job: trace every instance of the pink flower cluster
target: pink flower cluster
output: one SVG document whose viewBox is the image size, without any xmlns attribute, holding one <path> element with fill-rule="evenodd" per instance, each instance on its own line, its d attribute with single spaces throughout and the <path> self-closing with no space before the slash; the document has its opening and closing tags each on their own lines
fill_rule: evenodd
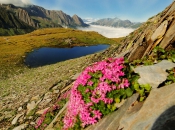
<svg viewBox="0 0 175 130">
<path fill-rule="evenodd" d="M 57 103 L 56 105 L 54 104 L 51 108 L 47 108 L 43 113 L 44 114 L 40 115 L 42 116 L 37 119 L 35 128 L 37 129 L 42 126 L 42 125 L 45 119 L 47 113 L 51 111 L 54 111 L 60 109 L 60 107 Z M 70 90 L 67 91 L 60 96 L 57 101 L 58 102 L 62 101 L 60 100 L 68 99 L 70 94 Z M 43 125 L 45 127 L 48 125 L 46 124 Z"/>
<path fill-rule="evenodd" d="M 57 101 L 58 102 L 65 99 L 68 99 L 70 94 L 70 90 L 66 91 L 65 93 L 61 94 Z"/>
<path fill-rule="evenodd" d="M 36 129 L 40 127 L 42 124 L 45 118 L 45 116 L 47 113 L 49 109 L 49 108 L 45 110 L 42 115 L 36 122 L 36 126 L 35 127 Z"/>
<path fill-rule="evenodd" d="M 45 119 L 47 113 L 49 112 L 50 108 L 46 108 L 48 109 L 45 109 L 41 116 L 42 117 L 40 117 L 37 119 L 35 128 L 38 129 L 43 123 Z M 53 105 L 51 109 L 54 111 L 55 110 L 59 109 L 59 106 L 57 105 Z M 45 127 L 48 125 L 46 124 L 42 125 Z"/>
<path fill-rule="evenodd" d="M 107 93 L 117 89 L 125 88 L 129 87 L 129 83 L 127 79 L 123 78 L 124 74 L 125 73 L 121 70 L 125 67 L 123 66 L 124 62 L 124 59 L 123 57 L 121 58 L 115 58 L 117 59 L 110 58 L 107 60 L 95 63 L 94 65 L 87 67 L 77 79 L 74 84 L 71 90 L 69 103 L 68 106 L 66 114 L 63 121 L 64 123 L 64 129 L 68 129 L 73 127 L 77 120 L 77 116 L 80 119 L 82 127 L 84 127 L 87 125 L 93 124 L 97 122 L 102 116 L 102 114 L 100 110 L 96 110 L 92 109 L 92 106 L 102 101 L 106 104 L 111 104 L 113 101 L 113 99 L 106 97 Z M 89 102 L 85 101 L 83 96 L 82 94 L 78 89 L 79 85 L 85 87 L 85 93 L 89 93 L 90 97 L 89 96 L 90 101 Z M 88 89 L 90 88 L 88 87 L 95 86 L 94 80 L 94 75 L 92 74 L 97 74 L 98 78 L 96 76 L 95 78 L 98 79 L 98 83 L 94 89 Z"/>
</svg>

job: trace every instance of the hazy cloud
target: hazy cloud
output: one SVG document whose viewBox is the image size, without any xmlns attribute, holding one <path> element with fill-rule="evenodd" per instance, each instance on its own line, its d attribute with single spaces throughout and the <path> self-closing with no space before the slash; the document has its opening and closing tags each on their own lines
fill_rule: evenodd
<svg viewBox="0 0 175 130">
<path fill-rule="evenodd" d="M 85 28 L 78 28 L 79 30 L 90 31 L 95 31 L 104 36 L 110 38 L 116 38 L 126 36 L 130 33 L 134 31 L 134 29 L 126 28 L 118 28 L 110 27 L 95 25 L 90 25 L 89 27 Z"/>
<path fill-rule="evenodd" d="M 84 18 L 83 21 L 87 24 L 91 24 L 89 23 L 95 22 L 100 19 L 98 18 L 92 18 L 88 17 L 90 18 Z"/>
<path fill-rule="evenodd" d="M 32 3 L 32 1 L 30 0 L 0 0 L 0 3 L 3 4 L 13 4 L 18 6 L 22 6 L 27 5 Z"/>
</svg>

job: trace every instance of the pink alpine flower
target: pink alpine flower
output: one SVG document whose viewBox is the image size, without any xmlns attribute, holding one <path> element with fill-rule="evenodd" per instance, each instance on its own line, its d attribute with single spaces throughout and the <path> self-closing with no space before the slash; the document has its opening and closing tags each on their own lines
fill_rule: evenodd
<svg viewBox="0 0 175 130">
<path fill-rule="evenodd" d="M 84 127 L 88 125 L 96 123 L 103 116 L 101 111 L 94 108 L 93 107 L 94 105 L 100 103 L 98 102 L 102 102 L 106 104 L 110 104 L 113 103 L 113 99 L 107 97 L 107 94 L 112 91 L 117 89 L 126 88 L 130 86 L 129 81 L 125 78 L 122 77 L 126 74 L 122 71 L 124 67 L 124 58 L 122 57 L 120 58 L 115 58 L 117 59 L 111 58 L 95 63 L 92 65 L 86 68 L 82 73 L 77 79 L 74 84 L 70 92 L 70 96 L 69 103 L 68 105 L 66 114 L 64 118 L 64 129 L 66 130 L 74 126 L 77 120 L 77 116 L 78 116 L 81 122 L 81 126 Z M 84 99 L 87 98 L 88 96 L 88 99 Z"/>
<path fill-rule="evenodd" d="M 92 86 L 93 84 L 92 80 L 91 82 L 90 80 L 87 85 Z"/>
</svg>

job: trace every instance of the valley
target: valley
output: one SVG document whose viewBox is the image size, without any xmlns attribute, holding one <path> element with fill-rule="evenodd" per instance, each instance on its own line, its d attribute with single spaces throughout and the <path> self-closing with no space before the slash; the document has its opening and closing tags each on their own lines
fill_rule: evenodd
<svg viewBox="0 0 175 130">
<path fill-rule="evenodd" d="M 26 68 L 24 65 L 24 61 L 26 54 L 30 52 L 35 49 L 42 47 L 58 47 L 56 48 L 63 47 L 86 46 L 92 45 L 103 44 L 116 44 L 116 41 L 112 39 L 109 39 L 101 35 L 96 32 L 87 32 L 79 30 L 69 29 L 59 28 L 55 28 L 53 29 L 40 29 L 28 34 L 16 36 L 12 36 L 8 37 L 9 36 L 4 36 L 0 37 L 0 67 L 1 73 L 0 77 L 6 77 L 17 70 L 22 70 L 19 68 Z"/>
</svg>

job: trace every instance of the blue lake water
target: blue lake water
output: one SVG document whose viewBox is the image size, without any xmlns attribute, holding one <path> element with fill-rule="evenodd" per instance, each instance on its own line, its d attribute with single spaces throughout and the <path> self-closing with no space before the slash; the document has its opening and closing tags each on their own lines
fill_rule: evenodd
<svg viewBox="0 0 175 130">
<path fill-rule="evenodd" d="M 90 54 L 92 54 L 106 49 L 110 46 L 108 45 L 98 45 L 94 46 L 85 46 L 69 48 L 53 48 L 45 47 L 38 49 L 35 50 L 27 55 L 25 60 L 25 64 L 30 67 L 37 67 L 52 64 L 62 61 L 64 61 L 70 59 L 76 58 Z"/>
</svg>

